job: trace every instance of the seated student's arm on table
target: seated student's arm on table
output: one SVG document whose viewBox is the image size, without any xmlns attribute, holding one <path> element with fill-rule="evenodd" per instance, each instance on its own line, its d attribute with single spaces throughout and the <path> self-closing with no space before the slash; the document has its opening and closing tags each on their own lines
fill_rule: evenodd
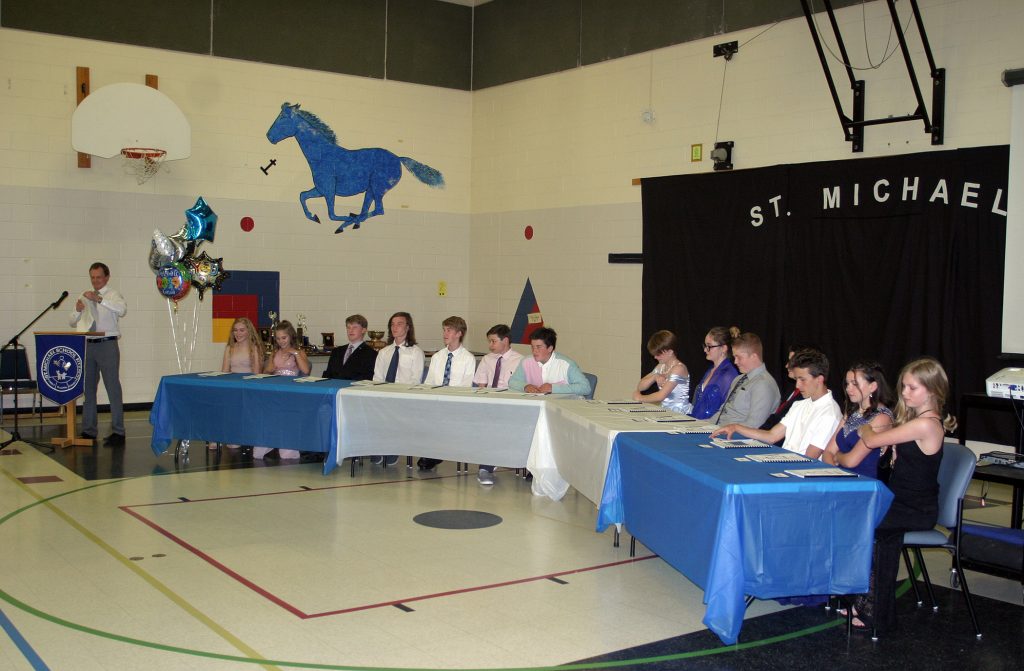
<svg viewBox="0 0 1024 671">
<path fill-rule="evenodd" d="M 776 442 L 784 438 L 786 433 L 786 426 L 780 422 L 768 430 L 763 430 L 735 423 L 726 425 L 719 428 L 712 432 L 710 437 L 714 438 L 724 434 L 727 439 L 732 439 L 733 433 L 738 433 L 743 436 L 771 444 Z"/>
<path fill-rule="evenodd" d="M 575 362 L 571 361 L 566 374 L 567 380 L 565 383 L 549 384 L 542 385 L 542 393 L 571 394 L 582 396 L 588 396 L 591 392 L 591 387 L 589 381 Z"/>
<path fill-rule="evenodd" d="M 311 371 L 311 364 L 306 353 L 302 349 L 296 350 L 296 360 L 298 368 L 303 375 L 309 375 Z"/>
<path fill-rule="evenodd" d="M 224 355 L 222 361 L 222 365 L 221 372 L 227 373 L 231 372 L 230 369 L 230 346 L 225 348 Z"/>
<path fill-rule="evenodd" d="M 845 426 L 846 418 L 844 415 L 844 420 L 839 425 L 829 441 L 821 458 L 822 461 L 829 464 L 834 465 L 838 464 L 837 459 L 840 454 L 837 439 L 838 433 Z"/>
<path fill-rule="evenodd" d="M 324 377 L 334 379 L 339 378 L 341 369 L 344 363 L 344 351 L 348 348 L 346 346 L 336 348 L 332 351 L 323 375 Z"/>
<path fill-rule="evenodd" d="M 808 439 L 808 443 L 804 453 L 805 456 L 812 459 L 817 459 L 822 456 L 826 449 L 834 438 L 841 422 L 832 415 L 819 415 L 809 428 Z"/>
<path fill-rule="evenodd" d="M 276 366 L 274 360 L 276 353 L 276 351 L 268 357 L 264 366 L 263 371 L 266 374 L 272 374 L 276 372 Z"/>
<path fill-rule="evenodd" d="M 522 392 L 526 391 L 526 380 L 524 368 L 521 364 L 515 370 L 509 380 L 509 389 L 513 391 Z"/>
</svg>

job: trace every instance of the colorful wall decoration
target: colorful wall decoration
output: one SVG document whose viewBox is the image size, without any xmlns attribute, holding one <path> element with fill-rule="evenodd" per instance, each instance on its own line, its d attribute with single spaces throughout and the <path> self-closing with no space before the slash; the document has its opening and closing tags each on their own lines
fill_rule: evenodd
<svg viewBox="0 0 1024 671">
<path fill-rule="evenodd" d="M 221 289 L 213 294 L 212 342 L 228 342 L 231 326 L 235 318 L 247 316 L 257 328 L 271 326 L 270 311 L 280 314 L 280 273 L 273 271 L 232 271 L 229 279 L 223 282 Z"/>
<path fill-rule="evenodd" d="M 517 309 L 511 325 L 510 341 L 514 343 L 529 344 L 532 332 L 544 326 L 543 317 L 530 281 L 528 277 Z"/>
</svg>

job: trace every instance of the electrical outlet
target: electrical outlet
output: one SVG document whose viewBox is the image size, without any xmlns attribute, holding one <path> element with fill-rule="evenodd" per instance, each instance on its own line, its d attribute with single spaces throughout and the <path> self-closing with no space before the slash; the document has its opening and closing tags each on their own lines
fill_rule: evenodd
<svg viewBox="0 0 1024 671">
<path fill-rule="evenodd" d="M 442 297 L 446 296 L 447 292 L 447 285 L 445 281 L 438 281 L 438 296 Z"/>
</svg>

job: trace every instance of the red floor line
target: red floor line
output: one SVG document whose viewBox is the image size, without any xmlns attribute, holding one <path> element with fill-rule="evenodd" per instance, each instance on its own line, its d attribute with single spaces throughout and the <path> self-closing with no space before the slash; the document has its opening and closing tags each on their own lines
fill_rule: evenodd
<svg viewBox="0 0 1024 671">
<path fill-rule="evenodd" d="M 301 619 L 309 618 L 307 614 L 252 582 L 213 558 L 162 527 L 125 506 L 119 506 L 121 510 L 134 517 L 178 545 L 202 559 L 241 584 Z"/>
<path fill-rule="evenodd" d="M 578 573 L 587 572 L 656 558 L 658 556 L 653 554 L 620 561 L 548 574 L 484 585 L 418 596 L 378 603 L 318 613 L 312 613 L 306 616 L 310 619 L 397 605 L 412 602 L 510 586 Z"/>
<path fill-rule="evenodd" d="M 119 506 L 119 509 L 135 518 L 178 545 L 197 556 L 239 583 L 301 619 L 309 619 L 373 609 L 406 603 L 508 586 L 608 568 L 637 562 L 658 557 L 654 554 L 591 566 L 496 583 L 400 599 L 337 610 L 308 614 L 247 579 L 166 529 L 136 512 L 129 506 Z"/>
<path fill-rule="evenodd" d="M 375 482 L 328 486 L 324 487 L 276 491 L 238 495 L 192 499 L 185 501 L 178 500 L 124 505 L 122 508 L 136 508 L 193 503 L 221 501 L 227 500 L 300 493 L 326 491 L 337 489 L 393 484 L 397 484 L 419 482 L 463 476 L 453 475 L 450 476 L 437 476 L 425 478 L 407 478 L 399 480 L 391 480 Z"/>
</svg>

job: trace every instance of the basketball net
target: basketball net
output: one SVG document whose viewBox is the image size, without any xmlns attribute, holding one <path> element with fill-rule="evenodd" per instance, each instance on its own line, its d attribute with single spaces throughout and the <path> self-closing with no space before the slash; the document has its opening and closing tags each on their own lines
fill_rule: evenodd
<svg viewBox="0 0 1024 671">
<path fill-rule="evenodd" d="M 141 185 L 157 173 L 166 155 L 166 151 L 161 149 L 134 147 L 121 149 L 121 154 L 123 158 L 123 164 L 126 172 L 135 176 L 137 183 Z"/>
</svg>

